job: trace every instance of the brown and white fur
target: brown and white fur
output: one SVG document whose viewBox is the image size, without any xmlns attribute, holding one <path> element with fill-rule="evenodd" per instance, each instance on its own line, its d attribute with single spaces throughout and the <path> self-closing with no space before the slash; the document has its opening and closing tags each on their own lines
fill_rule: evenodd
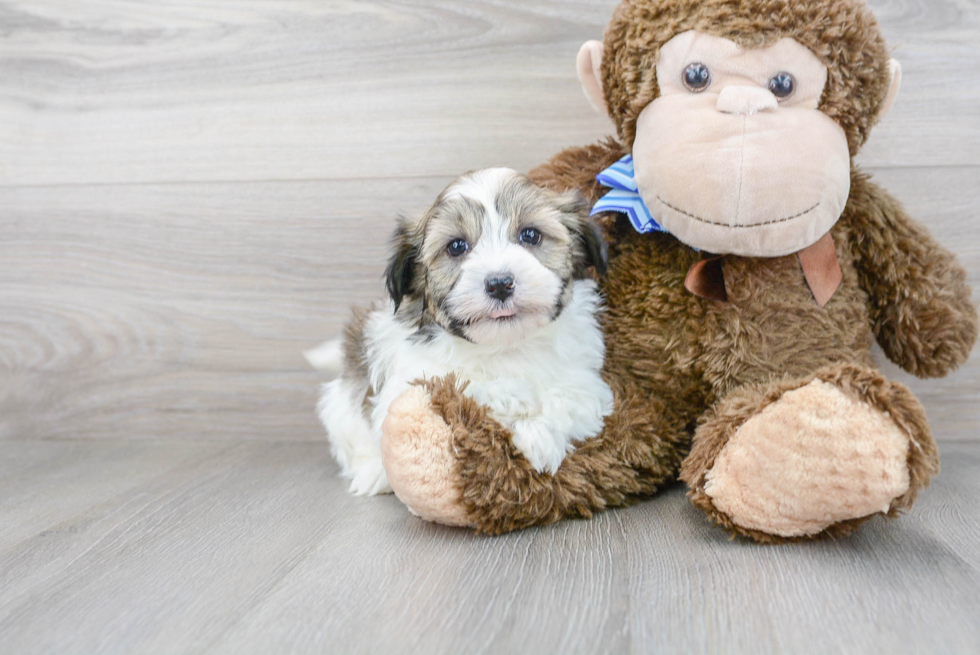
<svg viewBox="0 0 980 655">
<path fill-rule="evenodd" d="M 604 342 L 597 318 L 601 300 L 588 268 L 604 272 L 607 256 L 600 236 L 587 216 L 587 207 L 577 192 L 561 194 L 541 188 L 510 169 L 495 168 L 470 173 L 455 180 L 421 218 L 401 220 L 387 272 L 388 303 L 355 313 L 343 342 L 333 341 L 306 355 L 317 368 L 342 367 L 341 376 L 324 386 L 318 410 L 343 476 L 352 479 L 350 491 L 361 496 L 390 492 L 380 450 L 382 426 L 390 404 L 416 380 L 454 373 L 468 384 L 465 393 L 490 409 L 491 416 L 511 431 L 513 444 L 538 471 L 556 472 L 575 442 L 598 435 L 613 406 L 613 394 L 600 375 L 604 358 Z"/>
</svg>

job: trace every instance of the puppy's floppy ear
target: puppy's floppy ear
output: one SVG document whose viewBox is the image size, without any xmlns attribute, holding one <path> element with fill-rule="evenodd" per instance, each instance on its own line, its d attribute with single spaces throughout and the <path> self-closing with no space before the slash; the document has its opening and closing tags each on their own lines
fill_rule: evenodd
<svg viewBox="0 0 980 655">
<path fill-rule="evenodd" d="M 578 191 L 569 191 L 560 196 L 559 208 L 566 217 L 565 223 L 576 242 L 575 246 L 576 256 L 574 276 L 577 278 L 584 277 L 589 267 L 594 267 L 598 274 L 604 275 L 608 267 L 608 250 L 599 228 L 589 215 L 590 205 Z"/>
<path fill-rule="evenodd" d="M 401 217 L 393 237 L 393 251 L 389 261 L 385 275 L 386 279 L 386 288 L 397 310 L 405 295 L 412 293 L 415 274 L 415 270 L 419 252 L 418 247 L 413 241 L 412 234 L 411 221 L 405 217 Z"/>
</svg>

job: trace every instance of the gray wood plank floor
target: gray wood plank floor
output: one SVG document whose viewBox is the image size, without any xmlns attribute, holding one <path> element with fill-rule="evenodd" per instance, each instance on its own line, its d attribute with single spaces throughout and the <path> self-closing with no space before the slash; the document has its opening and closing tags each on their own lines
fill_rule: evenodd
<svg viewBox="0 0 980 655">
<path fill-rule="evenodd" d="M 978 509 L 980 446 L 975 443 L 943 443 L 945 470 L 910 513 L 897 521 L 876 520 L 850 539 L 777 548 L 729 541 L 688 504 L 680 487 L 628 509 L 492 539 L 415 520 L 392 496 L 370 499 L 348 496 L 325 449 L 314 443 L 136 441 L 0 442 L 3 479 L 0 540 L 0 650 L 13 653 L 174 652 L 416 652 L 420 653 L 541 652 L 809 652 L 968 653 L 980 646 L 980 566 Z"/>
<path fill-rule="evenodd" d="M 944 470 L 906 518 L 878 522 L 845 541 L 771 548 L 729 541 L 686 502 L 681 487 L 629 509 L 498 538 L 484 538 L 414 520 L 394 498 L 358 499 L 346 495 L 312 412 L 319 379 L 299 353 L 338 332 L 352 304 L 376 299 L 394 215 L 420 210 L 461 171 L 494 164 L 527 170 L 566 146 L 589 143 L 611 132 L 610 124 L 590 110 L 574 78 L 574 55 L 583 40 L 600 37 L 616 0 L 269 0 L 166 3 L 147 0 L 0 0 L 0 652 L 841 652 L 980 653 L 980 402 L 980 354 L 947 379 L 920 382 L 881 361 L 888 374 L 909 384 L 924 402 L 941 447 Z M 902 95 L 857 159 L 964 261 L 974 286 L 980 285 L 980 9 L 975 0 L 872 0 L 873 7 L 905 72 Z"/>
</svg>

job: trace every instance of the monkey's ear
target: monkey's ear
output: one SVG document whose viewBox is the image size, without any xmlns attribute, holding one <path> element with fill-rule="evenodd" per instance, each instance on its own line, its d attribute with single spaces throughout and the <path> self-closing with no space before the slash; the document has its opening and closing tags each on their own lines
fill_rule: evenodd
<svg viewBox="0 0 980 655">
<path fill-rule="evenodd" d="M 902 78 L 902 71 L 900 63 L 896 59 L 891 59 L 889 63 L 891 79 L 889 89 L 877 113 L 876 120 L 882 120 L 892 107 L 900 90 Z"/>
<path fill-rule="evenodd" d="M 411 233 L 408 220 L 402 219 L 393 237 L 393 250 L 385 274 L 387 292 L 394 303 L 396 312 L 404 297 L 412 292 L 416 264 L 418 257 L 418 247 L 412 242 Z"/>
<path fill-rule="evenodd" d="M 602 41 L 590 40 L 580 48 L 577 58 L 577 72 L 585 94 L 589 101 L 596 111 L 604 115 L 609 115 L 602 86 L 601 66 L 604 48 Z"/>
<path fill-rule="evenodd" d="M 608 250 L 599 228 L 589 215 L 590 205 L 579 191 L 570 191 L 562 194 L 560 208 L 567 218 L 566 225 L 579 246 L 575 264 L 574 277 L 581 278 L 586 276 L 586 270 L 593 266 L 599 275 L 605 275 L 608 267 Z"/>
</svg>

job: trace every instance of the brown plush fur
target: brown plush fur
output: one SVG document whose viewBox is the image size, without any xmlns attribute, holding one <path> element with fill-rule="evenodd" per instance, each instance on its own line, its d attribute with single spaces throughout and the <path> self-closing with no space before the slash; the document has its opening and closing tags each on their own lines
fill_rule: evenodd
<svg viewBox="0 0 980 655">
<path fill-rule="evenodd" d="M 919 377 L 932 378 L 945 376 L 968 358 L 977 336 L 977 311 L 970 298 L 970 289 L 966 282 L 966 273 L 953 255 L 937 244 L 922 225 L 908 217 L 898 202 L 864 175 L 858 172 L 842 222 L 847 221 L 852 237 L 849 242 L 858 273 L 858 282 L 868 299 L 871 324 L 877 340 L 888 357 L 904 369 Z"/>
<path fill-rule="evenodd" d="M 632 144 L 638 114 L 660 94 L 655 70 L 661 45 L 678 34 L 692 29 L 731 40 L 746 48 L 770 45 L 784 37 L 792 38 L 811 50 L 828 67 L 829 77 L 819 108 L 841 125 L 847 135 L 852 156 L 865 142 L 888 90 L 889 81 L 887 49 L 874 16 L 862 1 L 850 0 L 627 0 L 618 7 L 606 32 L 602 76 L 607 103 L 622 142 Z"/>
<path fill-rule="evenodd" d="M 696 298 L 683 287 L 686 273 L 701 255 L 668 234 L 636 234 L 622 215 L 608 214 L 600 220 L 611 242 L 609 271 L 602 284 L 608 307 L 603 319 L 607 343 L 605 376 L 616 394 L 616 406 L 602 434 L 571 453 L 555 476 L 536 473 L 510 444 L 509 434 L 445 379 L 427 383 L 435 410 L 452 428 L 457 449 L 460 496 L 472 523 L 482 531 L 496 533 L 568 517 L 582 517 L 651 493 L 677 475 L 689 450 L 682 477 L 692 485 L 692 501 L 727 530 L 769 543 L 788 539 L 741 528 L 715 509 L 699 485 L 728 438 L 740 424 L 786 392 L 816 379 L 834 384 L 845 393 L 885 412 L 911 439 L 908 492 L 891 502 L 889 516 L 907 508 L 937 469 L 936 450 L 920 405 L 907 390 L 875 373 L 870 352 L 873 336 L 891 359 L 918 376 L 942 376 L 965 361 L 977 337 L 978 321 L 961 266 L 886 194 L 855 169 L 849 202 L 832 233 L 843 275 L 841 286 L 824 308 L 815 303 L 796 256 L 763 259 L 727 256 L 723 263 L 728 303 Z M 697 29 L 747 45 L 764 45 L 784 36 L 795 38 L 828 65 L 830 76 L 820 108 L 844 127 L 853 154 L 866 139 L 888 87 L 888 55 L 873 18 L 862 2 L 849 0 L 625 0 L 607 30 L 602 73 L 608 104 L 622 139 L 565 151 L 529 174 L 533 181 L 559 191 L 577 189 L 592 202 L 604 193 L 594 176 L 630 151 L 637 114 L 658 95 L 654 66 L 660 45 L 681 31 Z M 839 537 L 855 529 L 867 516 L 830 525 L 817 537 Z"/>
<path fill-rule="evenodd" d="M 611 379 L 617 406 L 602 435 L 581 445 L 569 455 L 555 475 L 536 472 L 511 444 L 509 433 L 487 416 L 486 409 L 460 393 L 460 387 L 453 376 L 422 382 L 431 397 L 434 411 L 453 429 L 453 448 L 458 458 L 458 474 L 462 480 L 462 502 L 472 522 L 481 532 L 497 534 L 537 524 L 545 524 L 569 517 L 590 518 L 594 512 L 628 503 L 633 497 L 651 495 L 664 483 L 675 478 L 681 461 L 681 444 L 668 440 L 683 434 L 682 427 L 669 425 L 665 409 Z"/>
<path fill-rule="evenodd" d="M 793 379 L 787 379 L 771 384 L 750 384 L 736 390 L 703 417 L 695 437 L 695 446 L 683 464 L 681 477 L 691 488 L 689 495 L 694 505 L 705 511 L 709 519 L 732 532 L 766 543 L 779 543 L 825 537 L 840 537 L 850 533 L 874 514 L 830 526 L 817 535 L 787 538 L 744 528 L 716 509 L 704 488 L 707 474 L 711 469 L 717 456 L 742 424 L 782 397 L 788 391 L 803 387 L 814 379 L 832 384 L 849 396 L 887 413 L 911 440 L 908 457 L 910 483 L 907 492 L 892 501 L 888 515 L 895 518 L 901 510 L 910 508 L 918 493 L 939 470 L 938 451 L 927 424 L 924 411 L 919 403 L 905 386 L 887 380 L 876 371 L 858 366 L 838 364 L 820 369 L 815 374 Z"/>
</svg>

